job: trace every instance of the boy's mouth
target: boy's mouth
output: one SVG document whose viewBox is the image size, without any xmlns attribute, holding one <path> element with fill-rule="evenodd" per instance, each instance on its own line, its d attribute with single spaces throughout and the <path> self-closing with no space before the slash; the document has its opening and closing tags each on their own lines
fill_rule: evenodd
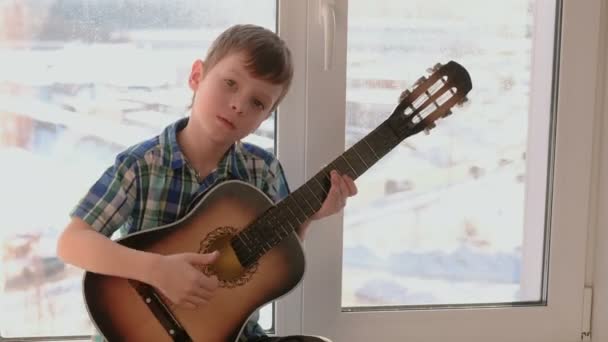
<svg viewBox="0 0 608 342">
<path fill-rule="evenodd" d="M 236 127 L 232 122 L 220 116 L 217 116 L 217 119 L 226 126 L 231 129 L 235 129 Z"/>
</svg>

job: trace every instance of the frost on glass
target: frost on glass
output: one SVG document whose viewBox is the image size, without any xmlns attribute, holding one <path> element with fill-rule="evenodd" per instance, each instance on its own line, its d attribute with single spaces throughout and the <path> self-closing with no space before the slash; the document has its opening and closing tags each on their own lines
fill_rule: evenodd
<svg viewBox="0 0 608 342">
<path fill-rule="evenodd" d="M 247 22 L 261 25 L 272 30 L 276 28 L 276 1 L 256 1 L 256 7 L 242 0 L 216 1 L 182 0 L 171 1 L 114 0 L 26 0 L 22 1 L 0 1 L 0 159 L 2 163 L 0 174 L 0 202 L 2 206 L 2 226 L 0 230 L 0 305 L 3 314 L 0 323 L 0 337 L 52 335 L 87 335 L 93 331 L 81 295 L 81 271 L 62 263 L 55 255 L 56 238 L 68 219 L 68 213 L 92 183 L 113 160 L 115 154 L 128 146 L 159 133 L 166 125 L 185 115 L 193 94 L 186 86 L 191 64 L 197 58 L 203 58 L 210 43 L 221 31 L 233 24 Z M 250 138 L 271 151 L 274 147 L 274 124 L 270 119 Z M 261 325 L 269 329 L 272 315 L 268 308 L 262 311 Z"/>
<path fill-rule="evenodd" d="M 411 86 L 431 65 L 456 60 L 469 70 L 474 86 L 465 109 L 456 108 L 453 115 L 439 122 L 430 135 L 420 134 L 406 140 L 358 180 L 359 194 L 350 201 L 344 215 L 344 240 L 342 306 L 347 307 L 370 306 L 490 303 L 536 300 L 541 298 L 521 298 L 520 293 L 524 216 L 526 157 L 534 16 L 534 2 L 526 0 L 494 2 L 473 0 L 459 1 L 391 1 L 373 2 L 354 0 L 349 2 L 346 119 L 346 148 L 350 146 L 387 118 L 396 104 L 401 91 Z"/>
</svg>

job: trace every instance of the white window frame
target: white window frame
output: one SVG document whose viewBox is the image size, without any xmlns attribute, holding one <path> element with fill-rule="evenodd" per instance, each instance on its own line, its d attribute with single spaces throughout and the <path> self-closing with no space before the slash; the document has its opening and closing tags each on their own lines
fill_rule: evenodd
<svg viewBox="0 0 608 342">
<path fill-rule="evenodd" d="M 282 164 L 291 189 L 295 189 L 305 182 L 305 161 L 303 157 L 306 144 L 306 133 L 307 65 L 307 5 L 305 1 L 278 0 L 278 33 L 286 42 L 291 50 L 294 66 L 294 78 L 290 90 L 279 107 L 277 115 L 277 156 Z M 301 283 L 289 293 L 276 301 L 274 315 L 275 333 L 282 335 L 299 334 L 302 330 L 301 320 L 302 296 L 302 283 Z"/>
<path fill-rule="evenodd" d="M 592 163 L 593 125 L 596 102 L 595 86 L 598 78 L 597 68 L 599 63 L 600 0 L 581 2 L 563 1 L 563 11 L 559 63 L 559 87 L 557 91 L 557 119 L 552 196 L 547 306 L 426 310 L 418 311 L 341 313 L 342 227 L 343 219 L 340 215 L 312 224 L 306 243 L 308 267 L 303 284 L 302 330 L 306 333 L 325 335 L 337 341 L 386 341 L 407 339 L 414 341 L 461 341 L 473 342 L 500 341 L 568 342 L 580 340 L 585 276 L 587 231 L 589 225 Z M 304 163 L 306 180 L 342 152 L 344 148 L 347 0 L 335 0 L 336 25 L 332 68 L 323 71 L 324 46 L 323 33 L 318 19 L 320 0 L 308 0 L 307 93 Z"/>
<path fill-rule="evenodd" d="M 608 85 L 608 6 L 607 2 L 601 2 L 601 16 L 600 21 L 601 25 L 599 42 L 600 48 L 600 58 L 601 64 L 598 69 L 597 95 L 596 126 L 594 145 L 594 165 L 593 182 L 594 182 L 592 199 L 595 203 L 591 217 L 596 219 L 590 223 L 590 235 L 588 241 L 588 260 L 586 286 L 592 289 L 593 305 L 591 325 L 590 324 L 591 339 L 598 342 L 608 340 L 608 327 L 605 323 L 608 319 L 608 270 L 606 266 L 608 262 L 608 135 Z"/>
</svg>

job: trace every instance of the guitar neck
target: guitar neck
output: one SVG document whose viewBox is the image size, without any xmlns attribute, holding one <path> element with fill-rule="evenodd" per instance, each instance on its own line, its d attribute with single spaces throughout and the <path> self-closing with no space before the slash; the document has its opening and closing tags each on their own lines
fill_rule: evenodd
<svg viewBox="0 0 608 342">
<path fill-rule="evenodd" d="M 314 176 L 278 204 L 275 210 L 280 212 L 280 217 L 290 222 L 292 226 L 297 226 L 306 221 L 319 210 L 331 187 L 330 172 L 335 170 L 342 174 L 346 174 L 354 180 L 358 178 L 395 147 L 402 139 L 396 136 L 390 125 L 390 121 L 387 120 L 323 168 Z"/>
<path fill-rule="evenodd" d="M 432 74 L 428 77 L 422 76 L 414 85 L 414 89 L 403 91 L 399 98 L 399 103 L 389 118 L 366 136 L 326 166 L 307 182 L 257 219 L 231 241 L 243 266 L 250 266 L 269 250 L 295 231 L 320 209 L 331 187 L 330 172 L 335 169 L 341 174 L 348 175 L 355 180 L 377 162 L 404 139 L 423 130 L 428 131 L 435 126 L 435 121 L 451 114 L 450 109 L 455 105 L 465 103 L 467 93 L 473 88 L 468 71 L 453 60 L 444 65 L 438 63 L 429 70 Z"/>
<path fill-rule="evenodd" d="M 251 264 L 267 251 L 279 243 L 304 223 L 320 209 L 331 187 L 330 172 L 335 170 L 342 174 L 348 174 L 354 181 L 401 142 L 405 138 L 396 136 L 390 120 L 387 120 L 327 165 L 313 177 L 260 217 L 246 229 L 240 233 L 241 239 L 234 239 L 240 244 L 244 241 L 248 241 L 248 247 L 239 249 L 250 251 L 239 259 L 247 261 L 243 265 Z"/>
</svg>

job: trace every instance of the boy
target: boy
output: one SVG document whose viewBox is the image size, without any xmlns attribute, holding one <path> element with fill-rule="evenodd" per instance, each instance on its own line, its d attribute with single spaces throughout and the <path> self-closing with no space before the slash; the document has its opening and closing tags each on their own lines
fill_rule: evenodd
<svg viewBox="0 0 608 342">
<path fill-rule="evenodd" d="M 109 167 L 71 213 L 72 219 L 60 237 L 58 243 L 58 255 L 66 262 L 93 272 L 133 279 L 152 285 L 175 304 L 188 308 L 195 308 L 206 304 L 218 286 L 218 279 L 204 275 L 195 266 L 214 262 L 218 252 L 208 254 L 186 253 L 166 256 L 127 248 L 108 239 L 119 227 L 130 233 L 171 223 L 184 216 L 192 200 L 215 184 L 227 179 L 240 179 L 258 187 L 277 203 L 290 192 L 280 164 L 273 155 L 256 146 L 239 142 L 242 138 L 255 131 L 277 106 L 288 91 L 293 75 L 293 68 L 289 49 L 275 33 L 261 27 L 250 25 L 237 25 L 228 29 L 217 38 L 208 51 L 205 61 L 194 61 L 188 83 L 194 94 L 190 116 L 167 127 L 160 135 L 136 145 L 119 154 L 113 166 Z M 330 191 L 321 208 L 311 219 L 319 219 L 336 213 L 344 207 L 347 198 L 358 192 L 352 178 L 332 171 Z M 309 336 L 267 337 L 257 323 L 257 315 L 246 324 L 241 341 L 322 341 L 325 339 Z M 309 221 L 296 230 L 300 239 L 304 239 Z"/>
</svg>

